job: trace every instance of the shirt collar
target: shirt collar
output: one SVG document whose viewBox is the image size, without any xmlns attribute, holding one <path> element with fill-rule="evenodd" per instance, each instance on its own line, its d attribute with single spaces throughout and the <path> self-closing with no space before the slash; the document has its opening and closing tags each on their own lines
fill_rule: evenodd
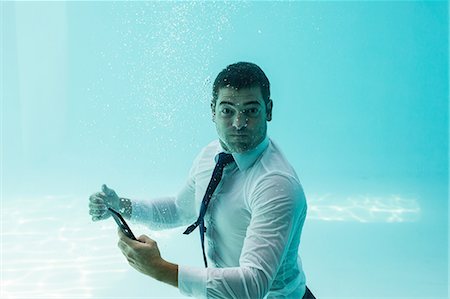
<svg viewBox="0 0 450 299">
<path fill-rule="evenodd" d="M 265 149 L 268 147 L 269 143 L 269 139 L 267 135 L 266 136 L 262 142 L 253 149 L 249 151 L 242 153 L 231 153 L 240 171 L 243 171 L 247 169 L 252 166 Z M 220 146 L 214 158 L 216 163 L 217 163 L 218 159 L 218 155 L 220 152 L 224 152 L 228 153 L 230 152 L 226 151 Z"/>
</svg>

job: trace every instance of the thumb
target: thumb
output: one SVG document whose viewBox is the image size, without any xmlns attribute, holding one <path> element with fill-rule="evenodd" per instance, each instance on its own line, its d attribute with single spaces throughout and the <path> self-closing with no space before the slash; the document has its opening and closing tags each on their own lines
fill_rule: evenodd
<svg viewBox="0 0 450 299">
<path fill-rule="evenodd" d="M 115 190 L 110 189 L 105 185 L 107 184 L 103 184 L 102 186 L 102 190 L 105 194 L 107 196 L 111 196 L 114 191 Z"/>
</svg>

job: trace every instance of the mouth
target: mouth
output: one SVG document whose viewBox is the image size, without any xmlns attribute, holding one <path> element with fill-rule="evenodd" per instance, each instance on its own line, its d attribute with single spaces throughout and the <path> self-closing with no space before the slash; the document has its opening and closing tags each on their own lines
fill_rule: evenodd
<svg viewBox="0 0 450 299">
<path fill-rule="evenodd" d="M 246 137 L 249 135 L 245 134 L 232 134 L 228 136 L 235 137 Z"/>
</svg>

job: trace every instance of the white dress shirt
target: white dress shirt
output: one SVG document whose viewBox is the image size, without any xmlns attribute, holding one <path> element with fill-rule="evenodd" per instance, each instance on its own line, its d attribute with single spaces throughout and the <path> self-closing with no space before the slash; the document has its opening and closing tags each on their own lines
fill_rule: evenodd
<svg viewBox="0 0 450 299">
<path fill-rule="evenodd" d="M 209 268 L 178 265 L 178 284 L 180 292 L 185 295 L 201 298 L 301 298 L 305 292 L 305 277 L 298 252 L 302 228 L 306 217 L 307 205 L 303 190 L 295 171 L 272 140 L 267 137 L 254 149 L 244 153 L 232 153 L 235 162 L 225 166 L 222 178 L 210 201 L 205 217 L 206 235 L 205 240 Z M 193 162 L 185 187 L 174 197 L 169 197 L 147 202 L 133 202 L 132 211 L 132 220 L 147 224 L 151 229 L 163 229 L 192 224 L 197 219 L 201 203 L 220 152 L 225 152 L 217 139 L 204 148 Z"/>
</svg>

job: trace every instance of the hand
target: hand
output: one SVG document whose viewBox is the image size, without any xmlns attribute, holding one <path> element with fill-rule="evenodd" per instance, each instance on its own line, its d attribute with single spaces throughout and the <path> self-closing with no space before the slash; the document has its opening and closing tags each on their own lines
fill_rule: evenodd
<svg viewBox="0 0 450 299">
<path fill-rule="evenodd" d="M 138 242 L 129 238 L 118 228 L 118 233 L 119 237 L 118 246 L 119 247 L 131 266 L 143 274 L 148 275 L 156 279 L 160 280 L 161 275 L 165 261 L 162 259 L 156 242 L 145 235 L 141 235 L 138 239 Z"/>
<path fill-rule="evenodd" d="M 110 189 L 104 184 L 102 186 L 102 192 L 98 192 L 93 194 L 89 197 L 89 214 L 92 215 L 92 220 L 95 221 L 107 219 L 111 216 L 108 210 L 108 206 L 118 211 L 120 208 L 120 199 L 114 190 Z"/>
</svg>

